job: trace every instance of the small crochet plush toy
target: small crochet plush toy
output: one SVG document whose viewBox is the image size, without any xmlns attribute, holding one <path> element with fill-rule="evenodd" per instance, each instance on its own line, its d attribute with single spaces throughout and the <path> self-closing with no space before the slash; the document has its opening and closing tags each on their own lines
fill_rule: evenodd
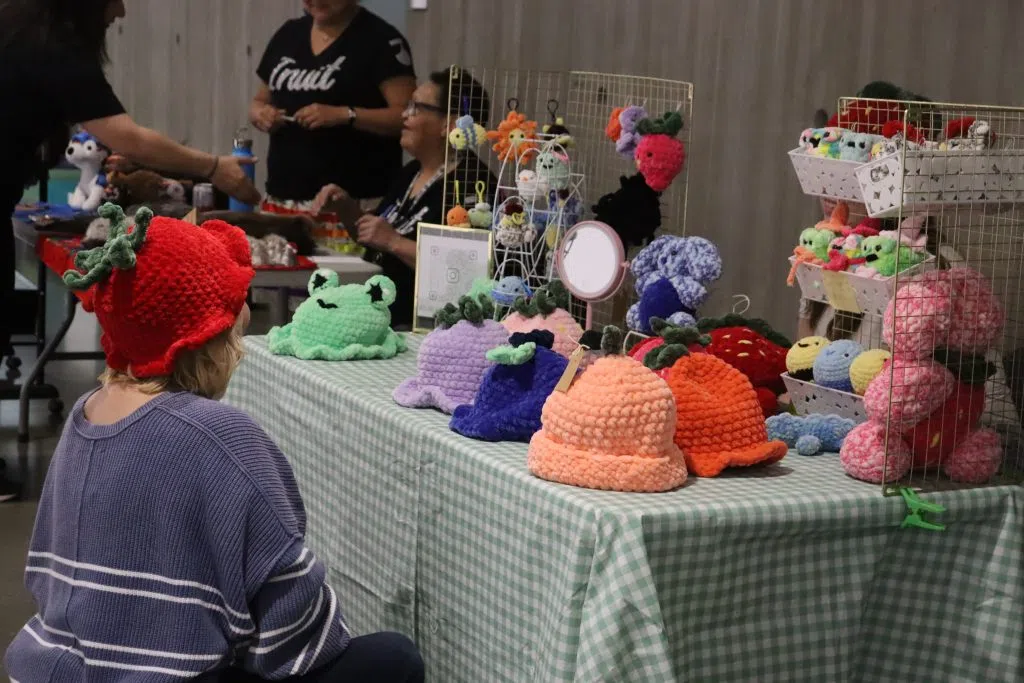
<svg viewBox="0 0 1024 683">
<path fill-rule="evenodd" d="M 793 249 L 794 260 L 787 276 L 787 284 L 793 287 L 796 283 L 796 272 L 801 264 L 822 265 L 828 262 L 830 245 L 835 236 L 830 230 L 825 230 L 814 227 L 808 227 L 801 232 L 798 245 Z"/>
<path fill-rule="evenodd" d="M 611 142 L 617 142 L 621 136 L 623 131 L 620 116 L 626 107 L 615 107 L 612 111 L 605 129 L 605 135 Z M 633 158 L 631 153 L 628 158 Z"/>
<path fill-rule="evenodd" d="M 978 424 L 985 407 L 985 383 L 995 369 L 984 356 L 1001 337 L 1005 312 L 984 275 L 972 269 L 960 267 L 945 270 L 935 270 L 907 279 L 889 303 L 883 319 L 882 335 L 892 352 L 891 367 L 870 382 L 863 398 L 868 421 L 857 426 L 848 436 L 840 452 L 843 468 L 851 477 L 874 483 L 899 481 L 913 469 L 932 470 L 941 468 L 953 481 L 984 483 L 997 474 L 1003 452 L 999 433 Z"/>
<path fill-rule="evenodd" d="M 620 176 L 620 189 L 601 197 L 592 208 L 595 220 L 606 223 L 617 233 L 624 246 L 643 246 L 652 240 L 662 221 L 660 202 L 660 194 L 651 189 L 641 173 L 630 176 Z"/>
<path fill-rule="evenodd" d="M 282 327 L 274 327 L 268 334 L 269 349 L 273 354 L 290 355 L 305 360 L 352 360 L 385 359 L 393 357 L 407 348 L 404 338 L 390 329 L 391 317 L 389 307 L 396 299 L 396 286 L 390 278 L 377 274 L 362 285 L 354 284 L 339 286 L 338 273 L 328 269 L 319 269 L 311 276 L 308 286 L 310 296 L 295 312 L 292 322 Z"/>
<path fill-rule="evenodd" d="M 696 324 L 697 310 L 709 296 L 708 286 L 722 275 L 722 261 L 716 245 L 704 238 L 664 235 L 655 239 L 634 258 L 631 264 L 635 290 L 640 300 L 627 311 L 627 323 L 630 329 L 646 334 L 651 334 L 650 320 L 656 317 L 681 327 Z"/>
<path fill-rule="evenodd" d="M 837 340 L 824 347 L 818 354 L 814 361 L 812 370 L 814 383 L 824 387 L 851 393 L 853 389 L 850 377 L 850 368 L 856 357 L 863 352 L 862 345 L 852 340 Z"/>
<path fill-rule="evenodd" d="M 921 263 L 928 258 L 927 254 L 905 246 L 899 245 L 896 239 L 880 236 L 867 237 L 861 244 L 861 253 L 865 263 L 855 271 L 858 275 L 888 277 L 895 275 Z"/>
<path fill-rule="evenodd" d="M 881 136 L 864 133 L 860 133 L 849 131 L 844 131 L 839 141 L 839 159 L 847 161 L 852 161 L 860 163 L 865 163 L 870 160 L 871 151 L 875 144 L 881 140 Z"/>
<path fill-rule="evenodd" d="M 648 118 L 648 111 L 643 106 L 628 106 L 623 108 L 618 117 L 619 125 L 619 135 L 616 140 L 616 151 L 621 155 L 629 159 L 633 159 L 641 136 L 637 129 L 640 122 Z"/>
<path fill-rule="evenodd" d="M 527 301 L 532 297 L 533 293 L 529 286 L 519 276 L 506 276 L 494 284 L 491 293 L 491 297 L 496 304 L 509 307 L 513 306 L 515 302 L 518 298 L 522 298 Z"/>
<path fill-rule="evenodd" d="M 683 346 L 667 347 L 658 350 L 667 361 L 677 357 L 671 367 L 667 381 L 675 399 L 677 413 L 675 442 L 684 455 L 688 471 L 699 477 L 715 477 L 727 468 L 774 463 L 786 456 L 787 450 L 785 442 L 768 440 L 764 415 L 753 387 L 741 372 L 724 361 L 707 353 L 689 354 Z"/>
<path fill-rule="evenodd" d="M 705 318 L 698 321 L 697 328 L 701 333 L 710 335 L 711 341 L 703 351 L 719 358 L 739 370 L 752 384 L 765 417 L 775 414 L 778 409 L 777 397 L 786 391 L 781 375 L 786 372 L 786 357 L 792 342 L 777 332 L 763 319 L 750 319 L 732 313 L 720 318 Z"/>
<path fill-rule="evenodd" d="M 452 430 L 467 437 L 488 441 L 511 441 L 528 442 L 541 427 L 541 416 L 544 403 L 554 389 L 568 365 L 566 358 L 549 350 L 555 336 L 549 331 L 538 330 L 528 333 L 516 333 L 509 336 L 509 345 L 497 347 L 488 352 L 487 359 L 496 364 L 485 373 L 473 404 L 459 406 L 455 409 L 450 425 Z"/>
<path fill-rule="evenodd" d="M 418 369 L 417 376 L 406 380 L 393 391 L 395 403 L 410 408 L 435 408 L 450 415 L 458 405 L 472 404 L 485 373 L 494 364 L 486 357 L 489 351 L 508 342 L 508 332 L 501 324 L 493 320 L 494 306 L 489 296 L 479 290 L 459 299 L 458 306 L 448 303 L 436 316 L 437 327 L 424 339 L 420 347 L 417 361 Z M 489 282 L 484 288 L 490 289 Z"/>
<path fill-rule="evenodd" d="M 472 115 L 465 115 L 458 118 L 455 123 L 455 127 L 451 130 L 448 136 L 449 144 L 456 150 L 461 151 L 469 149 L 475 149 L 481 146 L 487 140 L 487 132 L 485 128 L 474 121 Z"/>
<path fill-rule="evenodd" d="M 526 213 L 522 205 L 516 201 L 507 201 L 504 206 L 503 212 L 495 231 L 495 241 L 502 246 L 513 248 L 532 242 L 536 237 L 536 231 L 534 227 L 526 223 Z"/>
<path fill-rule="evenodd" d="M 520 297 L 513 303 L 513 311 L 501 322 L 510 333 L 526 333 L 535 330 L 547 330 L 554 334 L 553 350 L 567 358 L 576 348 L 584 330 L 568 311 L 569 303 L 569 293 L 560 281 L 555 280 L 536 291 L 531 299 Z"/>
<path fill-rule="evenodd" d="M 916 214 L 905 218 L 897 229 L 877 232 L 877 236 L 898 240 L 901 245 L 923 253 L 927 246 L 927 235 L 924 231 L 927 220 L 927 216 L 923 214 Z"/>
<path fill-rule="evenodd" d="M 684 457 L 674 442 L 676 411 L 672 392 L 664 381 L 631 357 L 621 355 L 622 333 L 618 328 L 606 327 L 600 344 L 604 354 L 578 376 L 566 392 L 555 391 L 547 399 L 542 410 L 542 429 L 532 436 L 528 453 L 528 467 L 535 476 L 559 483 L 595 489 L 632 492 L 660 492 L 674 489 L 685 483 L 687 472 Z"/>
<path fill-rule="evenodd" d="M 486 133 L 487 138 L 494 141 L 493 149 L 501 161 L 517 161 L 529 150 L 538 148 L 535 141 L 537 126 L 537 121 L 529 120 L 525 116 L 514 110 L 509 111 L 505 119 L 501 121 L 497 129 Z"/>
<path fill-rule="evenodd" d="M 563 154 L 550 150 L 546 150 L 537 155 L 536 166 L 536 174 L 538 179 L 545 187 L 558 191 L 568 189 L 570 182 L 570 168 L 568 158 Z"/>
<path fill-rule="evenodd" d="M 795 449 L 799 455 L 811 456 L 826 452 L 839 453 L 847 434 L 857 425 L 854 421 L 837 415 L 813 414 L 805 416 L 798 416 L 786 413 L 767 418 L 766 425 L 769 439 L 785 442 L 789 448 Z"/>
<path fill-rule="evenodd" d="M 664 192 L 683 170 L 686 156 L 684 143 L 675 137 L 683 127 L 682 117 L 676 112 L 671 112 L 659 119 L 644 119 L 637 124 L 637 130 L 642 136 L 636 147 L 635 156 L 636 166 L 650 187 L 657 192 Z"/>
<path fill-rule="evenodd" d="M 829 340 L 821 336 L 810 336 L 798 340 L 788 351 L 786 357 L 786 369 L 790 376 L 798 380 L 813 381 L 813 367 L 816 359 L 823 349 L 829 345 Z"/>
<path fill-rule="evenodd" d="M 842 135 L 842 129 L 831 127 L 810 129 L 804 131 L 801 136 L 801 143 L 805 145 L 805 150 L 809 155 L 831 158 L 839 158 L 840 154 L 839 142 Z"/>
<path fill-rule="evenodd" d="M 863 396 L 872 380 L 882 372 L 885 365 L 891 358 L 891 354 L 883 349 L 873 349 L 865 351 L 856 357 L 851 365 L 849 371 L 851 383 L 854 393 Z"/>
</svg>

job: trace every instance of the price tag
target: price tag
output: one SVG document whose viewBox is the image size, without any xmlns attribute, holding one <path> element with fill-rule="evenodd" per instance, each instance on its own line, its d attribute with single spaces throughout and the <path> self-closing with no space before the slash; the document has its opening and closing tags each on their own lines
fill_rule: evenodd
<svg viewBox="0 0 1024 683">
<path fill-rule="evenodd" d="M 578 346 L 569 357 L 568 365 L 555 388 L 555 391 L 564 393 L 568 391 L 575 377 L 584 358 L 587 348 L 583 346 Z"/>
<path fill-rule="evenodd" d="M 821 275 L 826 297 L 830 305 L 836 310 L 854 313 L 863 313 L 858 304 L 855 291 L 850 284 L 846 276 L 839 272 L 822 270 Z"/>
</svg>

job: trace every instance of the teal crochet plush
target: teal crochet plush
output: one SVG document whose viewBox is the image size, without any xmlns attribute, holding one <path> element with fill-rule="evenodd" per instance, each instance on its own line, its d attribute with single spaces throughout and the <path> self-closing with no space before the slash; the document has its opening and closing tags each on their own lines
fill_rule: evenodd
<svg viewBox="0 0 1024 683">
<path fill-rule="evenodd" d="M 327 269 L 320 269 L 314 273 L 309 282 L 308 289 L 310 296 L 296 311 L 292 322 L 285 326 L 272 328 L 268 336 L 270 352 L 280 355 L 291 355 L 304 360 L 359 360 L 391 358 L 408 348 L 404 338 L 390 329 L 391 319 L 389 307 L 396 297 L 396 286 L 390 278 L 377 274 L 362 285 L 354 284 L 339 286 L 337 273 Z"/>
</svg>

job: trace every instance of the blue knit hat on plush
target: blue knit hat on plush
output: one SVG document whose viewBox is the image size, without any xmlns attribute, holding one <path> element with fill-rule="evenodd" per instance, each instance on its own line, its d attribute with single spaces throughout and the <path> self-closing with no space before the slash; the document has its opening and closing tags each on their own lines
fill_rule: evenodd
<svg viewBox="0 0 1024 683">
<path fill-rule="evenodd" d="M 544 403 L 557 384 L 568 364 L 567 359 L 551 350 L 555 336 L 549 331 L 534 331 L 526 334 L 518 333 L 510 337 L 510 345 L 496 348 L 488 353 L 488 359 L 498 364 L 487 371 L 473 404 L 460 406 L 455 409 L 450 425 L 452 430 L 467 437 L 488 441 L 514 441 L 527 442 L 541 427 L 541 416 Z"/>
</svg>

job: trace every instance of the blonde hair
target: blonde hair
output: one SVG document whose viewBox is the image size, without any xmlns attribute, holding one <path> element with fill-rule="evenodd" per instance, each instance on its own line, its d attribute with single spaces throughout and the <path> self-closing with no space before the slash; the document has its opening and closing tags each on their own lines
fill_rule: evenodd
<svg viewBox="0 0 1024 683">
<path fill-rule="evenodd" d="M 241 333 L 237 325 L 212 339 L 199 349 L 181 351 L 175 360 L 173 371 L 169 376 L 159 377 L 135 378 L 130 368 L 124 371 L 107 368 L 99 379 L 104 387 L 114 385 L 129 386 L 142 393 L 151 395 L 171 391 L 182 391 L 213 399 L 220 398 L 226 390 L 231 376 L 243 357 L 244 353 Z"/>
</svg>

